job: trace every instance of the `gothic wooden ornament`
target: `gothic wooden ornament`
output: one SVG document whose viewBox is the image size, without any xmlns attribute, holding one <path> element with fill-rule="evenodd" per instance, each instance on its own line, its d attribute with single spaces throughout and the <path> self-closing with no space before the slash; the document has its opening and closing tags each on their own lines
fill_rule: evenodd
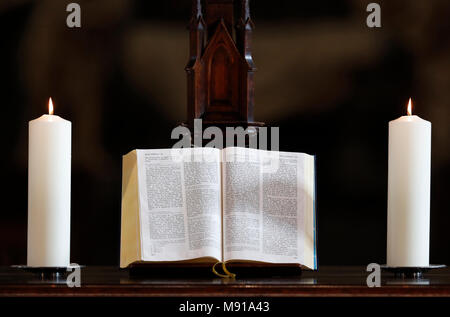
<svg viewBox="0 0 450 317">
<path fill-rule="evenodd" d="M 254 99 L 254 74 L 256 70 L 252 56 L 252 44 L 251 39 L 254 26 L 250 16 L 249 0 L 193 0 L 193 15 L 189 26 L 190 32 L 190 58 L 186 68 L 188 79 L 188 124 L 192 129 L 194 119 L 202 119 L 205 126 L 261 126 L 264 124 L 253 121 Z M 239 2 L 240 6 L 237 23 L 235 23 L 235 2 Z M 207 6 L 203 10 L 202 2 Z"/>
</svg>

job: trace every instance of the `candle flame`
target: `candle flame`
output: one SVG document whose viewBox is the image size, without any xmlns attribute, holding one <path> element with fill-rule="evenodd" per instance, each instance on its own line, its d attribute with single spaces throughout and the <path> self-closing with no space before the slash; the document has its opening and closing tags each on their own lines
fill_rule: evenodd
<svg viewBox="0 0 450 317">
<path fill-rule="evenodd" d="M 408 106 L 407 111 L 408 116 L 412 116 L 412 100 L 410 97 Z"/>
<path fill-rule="evenodd" d="M 54 108 L 52 98 L 51 99 L 50 97 L 48 106 L 49 110 L 49 115 L 53 115 L 54 113 Z"/>
</svg>

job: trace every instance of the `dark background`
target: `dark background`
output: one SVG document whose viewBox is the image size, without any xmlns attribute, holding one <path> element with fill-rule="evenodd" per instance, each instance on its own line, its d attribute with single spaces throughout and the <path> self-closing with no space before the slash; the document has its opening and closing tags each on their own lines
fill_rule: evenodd
<svg viewBox="0 0 450 317">
<path fill-rule="evenodd" d="M 388 122 L 405 114 L 407 99 L 412 96 L 415 102 L 414 112 L 433 123 L 433 150 L 431 232 L 431 263 L 450 263 L 450 207 L 449 203 L 450 175 L 450 2 L 446 0 L 404 0 L 374 1 L 352 0 L 294 1 L 252 1 L 255 24 L 254 57 L 259 70 L 256 76 L 256 119 L 281 128 L 281 150 L 317 154 L 318 182 L 319 258 L 320 265 L 385 263 L 386 234 Z M 188 35 L 186 27 L 190 17 L 190 0 L 149 1 L 145 0 L 79 0 L 82 10 L 82 29 L 66 28 L 66 5 L 73 1 L 55 0 L 0 0 L 0 91 L 3 119 L 0 127 L 1 163 L 4 173 L 0 215 L 0 265 L 26 264 L 27 206 L 27 144 L 28 122 L 46 112 L 48 96 L 54 97 L 55 113 L 73 122 L 72 219 L 72 262 L 89 265 L 119 264 L 121 181 L 121 156 L 134 148 L 171 148 L 170 131 L 186 117 L 186 79 L 184 71 L 188 56 Z M 379 2 L 382 7 L 382 29 L 369 29 L 366 24 L 368 2 Z"/>
</svg>

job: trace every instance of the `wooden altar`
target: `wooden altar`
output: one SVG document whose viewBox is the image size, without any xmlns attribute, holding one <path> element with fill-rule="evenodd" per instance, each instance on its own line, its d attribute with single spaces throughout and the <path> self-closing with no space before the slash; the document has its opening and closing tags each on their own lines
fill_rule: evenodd
<svg viewBox="0 0 450 317">
<path fill-rule="evenodd" d="M 365 267 L 321 267 L 317 272 L 305 270 L 301 276 L 289 276 L 269 275 L 262 277 L 253 277 L 239 278 L 235 280 L 216 278 L 209 272 L 203 275 L 187 276 L 181 270 L 179 274 L 174 274 L 174 270 L 155 270 L 153 275 L 139 278 L 130 276 L 128 271 L 113 267 L 87 267 L 81 269 L 81 288 L 69 288 L 63 280 L 54 280 L 40 281 L 38 277 L 32 273 L 5 267 L 0 269 L 0 297 L 64 297 L 117 297 L 245 297 L 359 297 L 371 298 L 376 297 L 450 297 L 450 268 L 437 269 L 425 274 L 422 279 L 408 279 L 396 278 L 392 273 L 382 273 L 381 287 L 369 288 L 366 283 L 368 273 Z"/>
</svg>

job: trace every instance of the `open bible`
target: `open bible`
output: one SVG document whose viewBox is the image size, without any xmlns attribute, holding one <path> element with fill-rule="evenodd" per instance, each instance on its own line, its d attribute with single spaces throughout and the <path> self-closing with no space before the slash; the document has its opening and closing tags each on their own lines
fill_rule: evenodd
<svg viewBox="0 0 450 317">
<path fill-rule="evenodd" d="M 165 263 L 174 262 L 190 264 L 243 263 L 252 264 L 289 264 L 311 269 L 317 269 L 315 197 L 315 157 L 307 154 L 265 151 L 237 147 L 222 149 L 204 148 L 153 150 L 135 150 L 123 157 L 123 176 L 120 266 L 124 268 L 136 264 Z"/>
</svg>

